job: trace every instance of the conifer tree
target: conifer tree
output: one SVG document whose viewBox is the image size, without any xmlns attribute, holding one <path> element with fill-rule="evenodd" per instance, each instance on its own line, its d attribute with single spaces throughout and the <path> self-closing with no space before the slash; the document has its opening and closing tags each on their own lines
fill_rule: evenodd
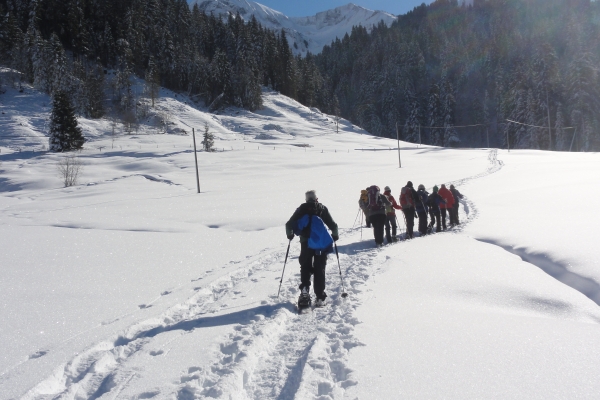
<svg viewBox="0 0 600 400">
<path fill-rule="evenodd" d="M 50 118 L 49 135 L 49 151 L 62 152 L 81 149 L 85 141 L 81 129 L 78 125 L 74 110 L 68 97 L 65 92 L 58 90 L 53 94 L 53 106 Z"/>
<path fill-rule="evenodd" d="M 209 126 L 207 122 L 205 122 L 204 126 L 204 130 L 203 139 L 202 143 L 204 151 L 211 152 L 213 151 L 214 141 L 214 136 L 209 130 Z"/>
<path fill-rule="evenodd" d="M 159 74 L 158 67 L 155 62 L 153 57 L 151 56 L 149 60 L 145 78 L 146 91 L 151 100 L 152 107 L 156 106 L 155 105 L 155 101 L 159 94 L 160 84 L 160 78 Z"/>
</svg>

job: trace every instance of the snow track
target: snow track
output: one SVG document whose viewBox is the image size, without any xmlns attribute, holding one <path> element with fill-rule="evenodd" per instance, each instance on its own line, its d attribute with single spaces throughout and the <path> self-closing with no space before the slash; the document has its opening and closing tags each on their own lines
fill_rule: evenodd
<svg viewBox="0 0 600 400">
<path fill-rule="evenodd" d="M 353 313 L 360 305 L 359 295 L 364 285 L 388 258 L 382 250 L 372 248 L 372 241 L 359 241 L 359 228 L 343 230 L 344 243 L 339 246 L 341 268 L 348 297 L 342 300 L 339 271 L 335 257 L 330 257 L 327 275 L 328 305 L 299 316 L 295 308 L 299 279 L 297 260 L 290 257 L 280 299 L 274 294 L 252 307 L 236 307 L 238 311 L 222 312 L 242 291 L 254 285 L 261 279 L 279 277 L 286 249 L 265 250 L 240 262 L 236 269 L 206 285 L 194 288 L 195 292 L 188 300 L 172 307 L 159 316 L 135 323 L 112 339 L 100 342 L 77 355 L 65 365 L 58 367 L 51 376 L 25 394 L 22 399 L 105 399 L 122 398 L 121 393 L 143 373 L 131 365 L 131 361 L 141 353 L 153 357 L 164 355 L 164 350 L 155 350 L 169 333 L 169 342 L 180 340 L 186 333 L 221 325 L 234 325 L 225 338 L 220 340 L 213 361 L 207 366 L 191 366 L 181 374 L 178 385 L 165 385 L 124 398 L 175 398 L 183 400 L 201 398 L 232 399 L 286 399 L 301 398 L 336 399 L 343 397 L 346 388 L 357 384 L 348 365 L 348 351 L 361 344 L 352 333 L 359 322 Z M 490 167 L 483 173 L 453 182 L 457 186 L 501 170 L 503 163 L 497 159 L 497 150 L 490 150 Z M 467 213 L 466 223 L 477 217 L 477 208 L 466 198 L 463 204 Z M 294 243 L 290 255 L 299 254 L 299 243 Z"/>
<path fill-rule="evenodd" d="M 245 324 L 238 324 L 226 343 L 221 344 L 221 354 L 210 370 L 183 384 L 177 393 L 180 399 L 201 397 L 218 398 L 278 399 L 306 398 L 316 393 L 324 399 L 341 397 L 345 388 L 357 383 L 352 378 L 352 370 L 347 367 L 347 354 L 350 349 L 360 344 L 352 334 L 354 327 L 359 321 L 352 315 L 359 302 L 354 295 L 360 293 L 362 285 L 376 269 L 375 265 L 382 260 L 375 249 L 363 250 L 364 244 L 360 244 L 341 247 L 340 259 L 350 297 L 343 299 L 335 291 L 339 286 L 339 274 L 334 261 L 330 260 L 328 275 L 329 291 L 328 305 L 300 315 L 294 310 L 297 295 L 298 273 L 287 280 L 283 290 L 283 301 L 278 308 L 276 296 L 272 296 L 274 314 L 257 316 Z M 357 237 L 356 232 L 346 231 L 346 236 Z"/>
</svg>

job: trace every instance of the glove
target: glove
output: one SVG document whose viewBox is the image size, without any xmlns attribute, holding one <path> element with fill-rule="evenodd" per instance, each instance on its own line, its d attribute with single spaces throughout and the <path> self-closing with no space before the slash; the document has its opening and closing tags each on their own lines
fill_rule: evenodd
<svg viewBox="0 0 600 400">
<path fill-rule="evenodd" d="M 287 238 L 290 240 L 292 240 L 294 237 L 295 236 L 294 233 L 291 233 L 287 235 Z"/>
<path fill-rule="evenodd" d="M 337 235 L 332 235 L 332 240 L 333 238 L 334 242 L 337 242 L 339 240 L 339 236 Z"/>
</svg>

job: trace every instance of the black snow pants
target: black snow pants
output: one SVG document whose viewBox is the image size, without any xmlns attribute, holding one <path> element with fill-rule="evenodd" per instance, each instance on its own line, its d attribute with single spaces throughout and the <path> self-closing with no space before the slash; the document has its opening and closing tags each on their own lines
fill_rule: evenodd
<svg viewBox="0 0 600 400">
<path fill-rule="evenodd" d="M 387 242 L 390 243 L 392 242 L 392 238 L 395 238 L 397 233 L 396 215 L 392 215 L 387 215 L 386 217 L 385 228 L 385 234 Z"/>
<path fill-rule="evenodd" d="M 429 226 L 433 231 L 433 227 L 437 221 L 436 232 L 440 232 L 441 230 L 440 220 L 441 216 L 440 211 L 439 209 L 434 210 L 430 208 L 430 213 L 431 223 L 430 221 Z"/>
<path fill-rule="evenodd" d="M 384 240 L 384 226 L 386 222 L 387 216 L 384 214 L 374 214 L 369 217 L 371 223 L 373 227 L 374 236 L 376 244 L 379 245 L 383 244 Z"/>
<path fill-rule="evenodd" d="M 446 230 L 446 219 L 447 209 L 445 208 L 441 208 L 441 218 L 442 226 L 443 230 Z M 449 209 L 448 211 L 450 211 Z"/>
<path fill-rule="evenodd" d="M 406 238 L 411 240 L 414 236 L 413 232 L 414 228 L 414 224 L 415 212 L 414 208 L 406 208 L 402 210 L 404 213 L 406 221 Z"/>
<path fill-rule="evenodd" d="M 453 222 L 452 223 L 456 225 L 460 224 L 458 216 L 459 210 L 459 204 L 458 202 L 454 204 L 452 208 L 452 218 Z"/>
<path fill-rule="evenodd" d="M 424 211 L 420 211 L 418 212 L 419 224 L 419 229 L 418 229 L 422 236 L 427 234 L 427 213 Z"/>
<path fill-rule="evenodd" d="M 308 248 L 308 242 L 301 242 L 301 250 L 299 258 L 300 268 L 301 266 L 301 283 L 299 288 L 301 289 L 305 287 L 310 289 L 311 283 L 310 278 L 314 273 L 314 292 L 317 298 L 324 300 L 327 296 L 325 292 L 325 274 L 326 270 L 327 254 L 316 254 L 315 250 Z"/>
</svg>

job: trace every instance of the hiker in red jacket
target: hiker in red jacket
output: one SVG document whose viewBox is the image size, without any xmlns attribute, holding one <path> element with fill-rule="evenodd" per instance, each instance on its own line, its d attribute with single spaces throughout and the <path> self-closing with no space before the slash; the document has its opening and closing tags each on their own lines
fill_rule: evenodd
<svg viewBox="0 0 600 400">
<path fill-rule="evenodd" d="M 402 207 L 398 205 L 395 199 L 391 194 L 391 190 L 389 186 L 386 186 L 384 190 L 384 196 L 390 201 L 391 205 L 386 207 L 387 220 L 385 226 L 387 244 L 398 241 L 396 235 L 397 231 L 396 216 L 395 210 L 402 210 Z M 391 227 L 391 234 L 390 231 L 390 225 Z"/>
<path fill-rule="evenodd" d="M 445 184 L 442 184 L 438 194 L 444 199 L 445 203 L 440 204 L 442 226 L 445 231 L 446 229 L 446 218 L 447 210 L 449 215 L 455 202 L 455 200 L 450 190 L 446 188 Z"/>
</svg>

